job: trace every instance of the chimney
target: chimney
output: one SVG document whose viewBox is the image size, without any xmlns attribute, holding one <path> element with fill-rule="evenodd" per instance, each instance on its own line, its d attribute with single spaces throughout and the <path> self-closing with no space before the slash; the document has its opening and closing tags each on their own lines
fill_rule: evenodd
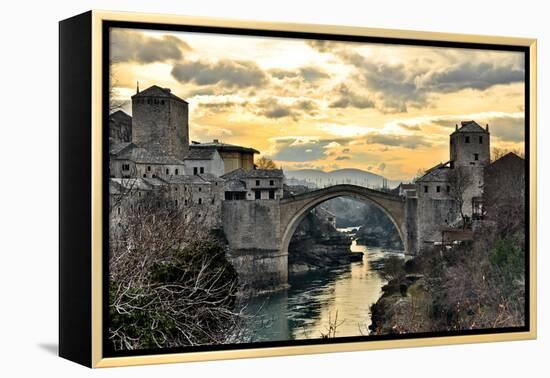
<svg viewBox="0 0 550 378">
<path fill-rule="evenodd" d="M 458 124 L 455 124 L 455 131 L 459 130 L 458 129 Z"/>
<path fill-rule="evenodd" d="M 490 125 L 486 124 L 486 132 L 489 132 L 489 126 Z"/>
</svg>

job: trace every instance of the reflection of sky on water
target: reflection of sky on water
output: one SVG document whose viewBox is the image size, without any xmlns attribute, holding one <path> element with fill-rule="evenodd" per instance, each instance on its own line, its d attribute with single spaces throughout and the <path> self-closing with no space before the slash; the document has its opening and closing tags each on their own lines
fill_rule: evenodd
<svg viewBox="0 0 550 378">
<path fill-rule="evenodd" d="M 350 336 L 359 336 L 367 333 L 370 322 L 370 307 L 381 296 L 381 288 L 385 283 L 377 271 L 373 269 L 371 263 L 388 255 L 379 248 L 368 248 L 354 244 L 352 246 L 352 251 L 360 251 L 365 253 L 363 260 L 340 268 L 324 271 L 316 271 L 300 274 L 290 275 L 289 280 L 291 288 L 285 291 L 257 297 L 250 299 L 248 303 L 248 312 L 258 314 L 251 323 L 249 335 L 253 341 L 270 341 L 311 338 L 320 338 L 322 333 L 327 333 L 329 318 L 333 321 L 338 310 L 338 320 L 337 337 Z"/>
</svg>

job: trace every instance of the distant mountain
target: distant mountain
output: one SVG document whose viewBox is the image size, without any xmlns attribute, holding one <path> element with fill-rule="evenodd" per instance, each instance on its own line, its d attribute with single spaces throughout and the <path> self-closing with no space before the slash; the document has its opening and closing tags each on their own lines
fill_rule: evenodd
<svg viewBox="0 0 550 378">
<path fill-rule="evenodd" d="M 289 185 L 306 185 L 310 187 L 322 187 L 339 184 L 350 184 L 364 186 L 371 188 L 383 187 L 385 178 L 383 176 L 359 169 L 340 169 L 327 172 L 314 169 L 301 169 L 303 170 L 284 171 Z M 387 180 L 387 184 L 388 188 L 393 188 L 399 185 L 401 181 L 391 180 Z"/>
</svg>

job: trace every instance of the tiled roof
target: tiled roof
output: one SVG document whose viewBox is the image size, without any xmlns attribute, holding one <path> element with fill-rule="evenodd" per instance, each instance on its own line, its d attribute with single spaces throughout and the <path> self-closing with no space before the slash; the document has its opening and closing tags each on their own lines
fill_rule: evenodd
<svg viewBox="0 0 550 378">
<path fill-rule="evenodd" d="M 205 173 L 203 174 L 199 174 L 198 176 L 205 181 L 210 182 L 222 182 L 225 180 L 221 178 L 209 173 Z"/>
<path fill-rule="evenodd" d="M 472 120 L 470 121 L 462 121 L 461 123 L 461 127 L 456 130 L 455 133 L 457 132 L 461 133 L 462 132 L 479 132 L 486 133 L 487 131 L 480 125 L 476 122 Z"/>
<path fill-rule="evenodd" d="M 207 183 L 204 179 L 197 175 L 160 175 L 160 178 L 164 181 L 170 184 L 205 184 Z"/>
<path fill-rule="evenodd" d="M 121 110 L 117 110 L 109 115 L 109 119 L 111 120 L 111 119 L 121 122 L 119 121 L 126 122 L 131 122 L 132 118 L 132 117 L 123 111 Z"/>
<path fill-rule="evenodd" d="M 448 174 L 450 170 L 450 168 L 445 166 L 440 166 L 442 167 L 433 168 L 427 171 L 427 173 L 418 179 L 417 178 L 417 182 L 444 182 L 448 181 Z"/>
<path fill-rule="evenodd" d="M 235 145 L 224 143 L 217 141 L 212 142 L 204 143 L 193 142 L 190 146 L 190 150 L 197 149 L 211 149 L 213 148 L 219 151 L 228 152 L 243 152 L 255 154 L 259 154 L 259 151 L 253 148 L 246 147 Z"/>
<path fill-rule="evenodd" d="M 110 145 L 110 149 L 109 151 L 110 155 L 115 156 L 119 154 L 128 148 L 132 148 L 136 146 L 131 142 L 121 142 L 123 143 L 118 143 Z"/>
<path fill-rule="evenodd" d="M 136 98 L 145 97 L 151 97 L 170 98 L 182 102 L 187 103 L 186 101 L 173 94 L 169 88 L 162 88 L 156 85 L 154 85 L 132 96 L 132 99 Z"/>
<path fill-rule="evenodd" d="M 231 171 L 221 176 L 224 180 L 240 179 L 244 178 L 246 173 L 244 169 L 242 168 L 238 168 L 238 169 Z"/>
<path fill-rule="evenodd" d="M 245 177 L 248 178 L 283 178 L 284 176 L 282 169 L 255 169 L 249 171 L 245 173 Z"/>
</svg>

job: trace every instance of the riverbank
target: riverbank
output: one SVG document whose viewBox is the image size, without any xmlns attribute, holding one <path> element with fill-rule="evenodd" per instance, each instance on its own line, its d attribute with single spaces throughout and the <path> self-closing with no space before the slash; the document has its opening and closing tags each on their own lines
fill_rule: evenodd
<svg viewBox="0 0 550 378">
<path fill-rule="evenodd" d="M 319 217 L 313 213 L 309 213 L 301 223 L 295 232 L 289 246 L 289 274 L 296 274 L 303 273 L 323 269 L 330 269 L 345 265 L 355 261 L 361 261 L 363 257 L 363 252 L 351 251 L 352 240 L 351 236 L 338 230 L 329 222 Z"/>
<path fill-rule="evenodd" d="M 523 241 L 517 237 L 492 238 L 480 232 L 472 243 L 450 247 L 436 247 L 404 263 L 386 265 L 380 273 L 388 279 L 388 283 L 382 288 L 383 293 L 379 300 L 371 307 L 372 318 L 371 333 L 376 335 L 406 333 L 450 331 L 523 326 L 525 321 L 524 302 L 525 294 Z"/>
</svg>

